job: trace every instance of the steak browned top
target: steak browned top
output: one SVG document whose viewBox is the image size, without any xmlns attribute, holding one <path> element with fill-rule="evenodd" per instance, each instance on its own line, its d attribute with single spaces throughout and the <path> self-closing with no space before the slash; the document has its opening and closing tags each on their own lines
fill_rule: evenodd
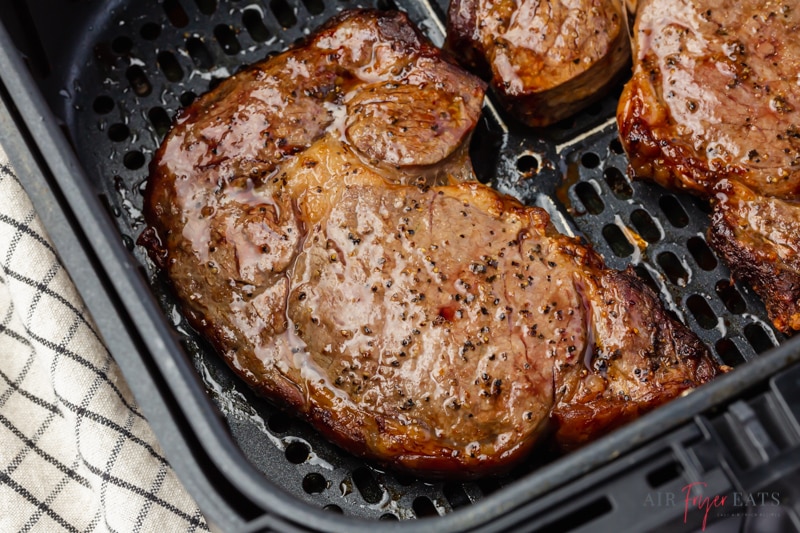
<svg viewBox="0 0 800 533">
<path fill-rule="evenodd" d="M 513 117 L 531 126 L 545 126 L 569 116 L 603 95 L 605 89 L 628 63 L 630 51 L 622 4 L 620 0 L 592 0 L 567 2 L 559 0 L 452 0 L 449 5 L 446 47 L 463 65 L 491 80 L 493 88 Z"/>
<path fill-rule="evenodd" d="M 624 90 L 618 110 L 619 130 L 635 176 L 649 177 L 666 186 L 686 189 L 713 199 L 716 205 L 710 242 L 727 261 L 736 276 L 751 283 L 764 299 L 777 328 L 787 331 L 800 328 L 800 270 L 796 267 L 800 246 L 796 232 L 778 235 L 784 225 L 797 225 L 800 215 L 795 205 L 800 191 L 800 41 L 796 38 L 800 25 L 800 11 L 794 3 L 716 0 L 646 0 L 639 4 L 634 36 L 635 75 Z M 745 235 L 748 226 L 775 228 Z"/>
<path fill-rule="evenodd" d="M 211 340 L 233 368 L 256 390 L 309 420 L 321 432 L 346 449 L 397 468 L 466 478 L 507 468 L 524 455 L 551 424 L 564 444 L 576 444 L 707 380 L 717 372 L 704 347 L 691 333 L 668 317 L 653 294 L 632 275 L 604 269 L 600 257 L 574 240 L 554 232 L 544 211 L 524 206 L 476 182 L 455 182 L 473 177 L 463 146 L 479 115 L 483 84 L 447 63 L 413 30 L 403 15 L 356 10 L 337 17 L 300 46 L 237 74 L 182 113 L 156 156 L 147 190 L 146 215 L 150 228 L 140 241 L 167 272 L 192 324 Z"/>
</svg>

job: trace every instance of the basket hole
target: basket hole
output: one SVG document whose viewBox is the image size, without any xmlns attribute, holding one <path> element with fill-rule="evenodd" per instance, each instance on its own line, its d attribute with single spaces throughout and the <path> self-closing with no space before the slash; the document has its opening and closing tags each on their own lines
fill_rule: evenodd
<svg viewBox="0 0 800 533">
<path fill-rule="evenodd" d="M 710 271 L 715 269 L 718 261 L 702 237 L 696 236 L 689 239 L 687 243 L 687 247 L 697 263 L 703 270 Z"/>
<path fill-rule="evenodd" d="M 727 280 L 721 280 L 715 285 L 715 289 L 719 297 L 729 311 L 735 314 L 740 314 L 746 311 L 746 304 L 736 287 Z"/>
<path fill-rule="evenodd" d="M 284 28 L 290 28 L 296 24 L 297 20 L 292 7 L 284 0 L 271 0 L 270 5 L 270 10 L 272 11 L 280 25 Z"/>
<path fill-rule="evenodd" d="M 709 201 L 698 199 L 700 198 L 692 197 L 693 204 L 698 210 L 709 215 L 714 211 Z"/>
<path fill-rule="evenodd" d="M 583 154 L 581 158 L 581 163 L 584 167 L 589 168 L 596 168 L 600 163 L 600 159 L 598 155 L 592 152 L 588 152 Z"/>
<path fill-rule="evenodd" d="M 734 342 L 727 338 L 722 338 L 716 342 L 715 347 L 717 353 L 725 364 L 734 367 L 745 362 L 744 358 Z"/>
<path fill-rule="evenodd" d="M 307 460 L 310 454 L 310 450 L 307 444 L 297 441 L 295 441 L 288 444 L 284 453 L 287 460 L 294 464 L 302 464 Z"/>
<path fill-rule="evenodd" d="M 264 23 L 261 15 L 259 11 L 255 9 L 245 9 L 242 16 L 242 22 L 252 39 L 257 42 L 263 42 L 269 39 L 270 33 Z"/>
<path fill-rule="evenodd" d="M 680 204 L 676 197 L 669 195 L 664 195 L 659 200 L 660 207 L 671 224 L 675 227 L 681 228 L 686 226 L 689 222 L 689 218 L 686 212 Z"/>
<path fill-rule="evenodd" d="M 310 14 L 315 15 L 321 14 L 324 10 L 325 6 L 322 0 L 303 0 L 303 3 Z"/>
<path fill-rule="evenodd" d="M 268 424 L 270 430 L 276 433 L 284 433 L 290 429 L 291 423 L 291 419 L 287 416 L 281 413 L 276 413 L 269 417 Z"/>
<path fill-rule="evenodd" d="M 379 520 L 386 521 L 399 521 L 399 519 L 395 514 L 389 513 L 385 513 L 379 517 Z"/>
<path fill-rule="evenodd" d="M 538 171 L 539 165 L 539 161 L 537 157 L 533 155 L 527 154 L 518 158 L 516 164 L 517 168 L 521 173 L 526 174 L 534 174 Z"/>
<path fill-rule="evenodd" d="M 744 329 L 744 333 L 749 343 L 758 354 L 762 353 L 772 348 L 774 345 L 768 334 L 766 332 L 759 324 L 748 324 Z"/>
<path fill-rule="evenodd" d="M 153 23 L 146 23 L 141 27 L 140 32 L 141 37 L 146 40 L 154 40 L 158 38 L 161 32 L 161 26 L 157 24 Z"/>
<path fill-rule="evenodd" d="M 654 292 L 658 293 L 660 291 L 660 287 L 656 282 L 647 268 L 641 264 L 634 266 L 634 270 L 639 278 L 641 278 L 647 286 L 651 288 Z"/>
<path fill-rule="evenodd" d="M 111 112 L 114 108 L 114 102 L 112 98 L 108 96 L 98 96 L 93 103 L 93 110 L 98 114 L 107 114 Z"/>
<path fill-rule="evenodd" d="M 197 67 L 203 69 L 208 69 L 212 68 L 214 64 L 213 57 L 201 39 L 195 37 L 191 37 L 186 42 L 187 51 Z"/>
<path fill-rule="evenodd" d="M 132 151 L 125 154 L 123 158 L 123 163 L 125 167 L 131 170 L 136 170 L 144 166 L 145 162 L 145 157 L 141 152 L 137 151 Z"/>
<path fill-rule="evenodd" d="M 200 12 L 206 15 L 211 15 L 216 11 L 217 5 L 216 0 L 194 0 Z"/>
<path fill-rule="evenodd" d="M 658 468 L 647 474 L 646 479 L 651 488 L 658 488 L 675 479 L 683 472 L 680 466 L 677 462 L 671 462 Z"/>
<path fill-rule="evenodd" d="M 137 65 L 133 65 L 127 69 L 126 76 L 134 92 L 138 96 L 143 97 L 149 95 L 152 91 L 152 87 L 143 69 Z"/>
<path fill-rule="evenodd" d="M 162 107 L 156 107 L 148 110 L 148 118 L 154 129 L 156 135 L 163 138 L 169 130 L 171 125 L 170 119 L 168 114 Z"/>
<path fill-rule="evenodd" d="M 611 503 L 607 497 L 602 497 L 574 510 L 565 516 L 547 524 L 542 528 L 538 530 L 541 533 L 558 533 L 575 530 L 607 514 L 613 510 Z"/>
<path fill-rule="evenodd" d="M 604 209 L 604 205 L 593 185 L 588 182 L 580 182 L 575 187 L 575 192 L 588 213 L 595 215 L 601 213 Z"/>
<path fill-rule="evenodd" d="M 353 482 L 364 500 L 368 503 L 375 504 L 381 501 L 383 497 L 383 491 L 381 487 L 373 477 L 371 471 L 365 467 L 358 467 L 352 474 Z"/>
<path fill-rule="evenodd" d="M 427 517 L 440 516 L 433 502 L 427 496 L 419 496 L 412 502 L 412 507 L 417 517 Z"/>
<path fill-rule="evenodd" d="M 323 492 L 327 487 L 327 481 L 320 473 L 310 473 L 305 475 L 302 482 L 302 486 L 304 491 L 309 494 L 317 494 Z"/>
<path fill-rule="evenodd" d="M 633 195 L 633 190 L 625 175 L 620 170 L 615 167 L 609 167 L 604 170 L 603 175 L 613 194 L 620 199 L 630 199 Z"/>
<path fill-rule="evenodd" d="M 704 297 L 694 294 L 689 297 L 686 302 L 687 306 L 697 321 L 698 324 L 704 329 L 712 329 L 718 325 L 718 320 L 712 309 L 710 307 Z"/>
<path fill-rule="evenodd" d="M 395 472 L 397 473 L 393 473 L 393 476 L 397 482 L 401 485 L 405 486 L 409 486 L 417 481 L 416 477 L 410 474 L 399 472 Z"/>
<path fill-rule="evenodd" d="M 323 507 L 323 510 L 334 513 L 335 514 L 344 514 L 344 513 L 341 507 L 335 504 L 328 504 Z"/>
<path fill-rule="evenodd" d="M 484 496 L 488 495 L 499 490 L 502 486 L 496 479 L 486 478 L 488 479 L 479 480 L 476 482 L 478 486 L 481 490 Z"/>
<path fill-rule="evenodd" d="M 688 273 L 676 255 L 671 252 L 662 252 L 657 256 L 657 261 L 669 280 L 674 284 L 681 287 L 685 286 L 688 281 L 689 275 Z"/>
<path fill-rule="evenodd" d="M 609 143 L 609 147 L 611 151 L 615 154 L 619 155 L 623 153 L 625 151 L 624 150 L 620 141 L 617 137 Z"/>
<path fill-rule="evenodd" d="M 178 82 L 183 78 L 184 72 L 174 54 L 168 51 L 161 51 L 157 57 L 157 63 L 167 79 L 171 82 Z"/>
<path fill-rule="evenodd" d="M 221 46 L 225 54 L 230 55 L 235 55 L 241 51 L 241 47 L 236 37 L 234 30 L 229 26 L 221 23 L 214 28 L 214 34 L 216 39 Z"/>
<path fill-rule="evenodd" d="M 621 229 L 616 224 L 608 224 L 602 228 L 602 234 L 616 256 L 621 257 L 628 257 L 633 253 L 634 247 L 627 238 Z"/>
<path fill-rule="evenodd" d="M 461 484 L 457 483 L 445 483 L 443 487 L 443 494 L 453 509 L 457 509 L 469 505 L 471 502 L 468 497 Z"/>
<path fill-rule="evenodd" d="M 631 213 L 631 221 L 634 226 L 641 237 L 648 242 L 654 243 L 660 240 L 662 236 L 659 228 L 648 213 L 644 210 L 638 209 Z"/>
<path fill-rule="evenodd" d="M 115 142 L 119 142 L 123 141 L 129 137 L 130 131 L 128 127 L 124 124 L 120 123 L 117 123 L 110 126 L 108 132 L 109 139 Z"/>
<path fill-rule="evenodd" d="M 181 94 L 179 98 L 180 102 L 183 107 L 188 107 L 196 100 L 197 96 L 196 94 L 190 91 L 188 91 Z"/>
<path fill-rule="evenodd" d="M 586 113 L 590 115 L 595 116 L 599 115 L 603 110 L 603 106 L 601 101 L 599 102 L 595 102 L 587 107 L 586 109 Z"/>
<path fill-rule="evenodd" d="M 119 55 L 123 55 L 128 54 L 131 50 L 133 46 L 133 41 L 129 38 L 125 36 L 119 36 L 113 40 L 111 45 L 112 51 Z"/>
<path fill-rule="evenodd" d="M 168 19 L 172 25 L 178 28 L 182 28 L 188 25 L 189 21 L 188 15 L 178 0 L 164 0 L 163 7 Z"/>
<path fill-rule="evenodd" d="M 398 10 L 398 7 L 394 0 L 378 0 L 376 4 L 377 8 L 384 11 L 393 10 Z"/>
</svg>

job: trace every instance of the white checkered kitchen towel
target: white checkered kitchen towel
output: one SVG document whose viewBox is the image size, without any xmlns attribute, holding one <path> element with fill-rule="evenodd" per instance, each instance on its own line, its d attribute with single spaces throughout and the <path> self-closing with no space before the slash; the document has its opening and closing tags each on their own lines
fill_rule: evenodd
<svg viewBox="0 0 800 533">
<path fill-rule="evenodd" d="M 129 532 L 208 530 L 203 517 L 175 476 L 124 381 L 114 360 L 110 357 L 71 282 L 55 254 L 29 201 L 0 147 L 0 532 L 106 531 Z"/>
</svg>

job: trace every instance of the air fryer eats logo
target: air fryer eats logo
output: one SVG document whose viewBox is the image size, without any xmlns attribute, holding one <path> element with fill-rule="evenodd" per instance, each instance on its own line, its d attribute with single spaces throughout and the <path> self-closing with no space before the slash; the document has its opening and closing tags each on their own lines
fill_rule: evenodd
<svg viewBox="0 0 800 533">
<path fill-rule="evenodd" d="M 703 493 L 708 484 L 704 482 L 692 482 L 683 487 L 680 494 L 672 492 L 663 492 L 647 493 L 644 502 L 645 507 L 669 507 L 682 506 L 684 510 L 683 517 L 683 522 L 687 524 L 694 510 L 699 510 L 702 514 L 701 530 L 705 531 L 709 516 L 729 516 L 733 514 L 744 515 L 754 513 L 762 514 L 768 512 L 781 504 L 779 492 L 762 491 L 750 493 L 744 492 L 737 492 L 709 495 Z"/>
</svg>

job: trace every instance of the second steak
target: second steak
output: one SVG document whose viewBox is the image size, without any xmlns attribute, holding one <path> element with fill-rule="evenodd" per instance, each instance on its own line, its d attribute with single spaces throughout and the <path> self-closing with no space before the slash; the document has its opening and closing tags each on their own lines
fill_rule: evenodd
<svg viewBox="0 0 800 533">
<path fill-rule="evenodd" d="M 492 87 L 512 117 L 530 126 L 545 126 L 570 116 L 599 98 L 629 62 L 630 50 L 622 3 L 617 0 L 591 0 L 580 2 L 566 2 L 559 0 L 524 0 L 520 1 L 452 0 L 449 6 L 446 48 L 466 67 L 491 81 Z"/>
<path fill-rule="evenodd" d="M 786 333 L 800 330 L 800 140 L 800 46 L 796 38 L 800 22 L 800 9 L 792 2 L 769 4 L 754 1 L 648 0 L 640 3 L 635 29 L 634 75 L 622 95 L 617 113 L 622 143 L 631 160 L 631 170 L 636 176 L 650 178 L 667 187 L 683 189 L 710 199 L 715 207 L 708 241 L 730 267 L 735 277 L 750 284 L 763 299 L 776 328 Z"/>
</svg>

